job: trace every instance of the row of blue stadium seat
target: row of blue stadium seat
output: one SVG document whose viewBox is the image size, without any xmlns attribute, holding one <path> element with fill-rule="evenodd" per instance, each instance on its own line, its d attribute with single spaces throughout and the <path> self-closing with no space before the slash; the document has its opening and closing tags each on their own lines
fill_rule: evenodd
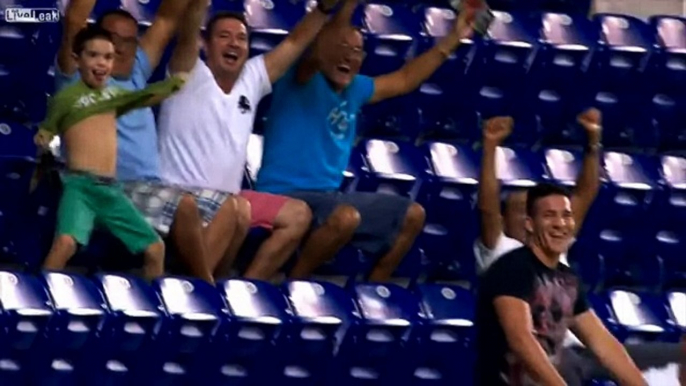
<svg viewBox="0 0 686 386">
<path fill-rule="evenodd" d="M 263 282 L 227 279 L 214 287 L 203 281 L 178 277 L 160 278 L 149 285 L 134 277 L 104 274 L 93 279 L 71 274 L 48 272 L 37 277 L 0 270 L 0 324 L 2 328 L 0 343 L 0 376 L 4 385 L 51 384 L 72 384 L 76 378 L 89 385 L 95 380 L 107 385 L 144 384 L 163 385 L 192 384 L 266 384 L 273 381 L 288 385 L 387 385 L 397 383 L 419 385 L 469 384 L 473 369 L 475 300 L 470 292 L 460 287 L 431 284 L 418 285 L 410 290 L 391 284 L 362 283 L 343 288 L 324 282 L 295 281 L 276 287 Z M 635 338 L 675 342 L 686 329 L 686 321 L 679 314 L 686 306 L 686 293 L 676 292 L 659 297 L 617 290 L 592 296 L 591 304 L 616 335 L 624 342 Z"/>
<path fill-rule="evenodd" d="M 467 41 L 445 65 L 414 94 L 365 109 L 361 130 L 369 135 L 387 135 L 412 138 L 418 137 L 478 139 L 477 119 L 499 114 L 517 115 L 517 129 L 511 139 L 513 143 L 531 144 L 542 139 L 548 143 L 568 143 L 578 141 L 580 134 L 569 122 L 583 106 L 595 105 L 603 110 L 606 145 L 677 148 L 684 148 L 683 106 L 686 77 L 686 25 L 683 17 L 655 16 L 648 24 L 631 16 L 602 14 L 589 21 L 584 16 L 548 13 L 534 14 L 496 12 L 496 20 L 486 37 Z M 448 32 L 455 16 L 452 10 L 428 7 L 415 9 L 395 4 L 371 3 L 361 8 L 356 20 L 364 26 L 368 56 L 361 72 L 376 75 L 397 69 L 409 58 L 421 53 Z M 57 47 L 59 30 L 55 25 L 23 26 L 13 24 L 0 27 L 0 82 L 14 101 L 17 95 L 24 95 L 23 109 L 32 110 L 29 115 L 38 120 L 44 112 L 44 93 L 53 91 L 48 73 Z M 244 10 L 252 30 L 252 54 L 259 54 L 273 48 L 304 14 L 306 1 L 260 0 L 230 1 L 213 2 L 213 10 L 232 9 Z M 159 2 L 113 1 L 109 4 L 99 2 L 94 17 L 106 10 L 120 6 L 131 11 L 143 24 L 150 21 Z M 26 79 L 38 79 L 37 75 L 46 79 L 26 87 Z M 164 62 L 157 71 L 157 76 L 163 76 Z"/>
</svg>

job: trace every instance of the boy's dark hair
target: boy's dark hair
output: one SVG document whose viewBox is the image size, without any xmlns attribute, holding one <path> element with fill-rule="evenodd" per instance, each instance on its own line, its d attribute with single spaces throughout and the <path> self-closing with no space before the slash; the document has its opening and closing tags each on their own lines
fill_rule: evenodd
<svg viewBox="0 0 686 386">
<path fill-rule="evenodd" d="M 99 27 L 95 26 L 89 26 L 79 31 L 76 35 L 73 42 L 72 50 L 76 55 L 80 55 L 84 49 L 87 42 L 96 39 L 102 39 L 107 41 L 112 42 L 112 38 L 111 34 L 107 31 Z"/>
<path fill-rule="evenodd" d="M 138 22 L 134 16 L 129 12 L 125 10 L 121 9 L 114 9 L 107 11 L 100 15 L 96 21 L 95 26 L 102 27 L 104 21 L 107 17 L 112 16 L 118 16 L 127 19 L 131 21 L 138 26 Z"/>
<path fill-rule="evenodd" d="M 527 193 L 526 210 L 528 216 L 533 216 L 536 203 L 539 200 L 549 196 L 558 195 L 564 196 L 571 199 L 571 194 L 566 188 L 556 185 L 548 183 L 540 183 L 535 186 L 529 189 Z"/>
<path fill-rule="evenodd" d="M 213 29 L 218 22 L 224 19 L 232 19 L 240 21 L 248 30 L 248 24 L 246 18 L 244 14 L 240 12 L 228 11 L 219 11 L 221 12 L 214 13 L 208 21 L 203 36 L 205 40 L 210 40 L 212 35 Z"/>
</svg>

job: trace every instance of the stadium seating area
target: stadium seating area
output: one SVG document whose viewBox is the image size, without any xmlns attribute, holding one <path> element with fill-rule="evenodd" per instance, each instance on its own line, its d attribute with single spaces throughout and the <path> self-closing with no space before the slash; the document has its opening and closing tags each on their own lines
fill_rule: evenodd
<svg viewBox="0 0 686 386">
<path fill-rule="evenodd" d="M 626 15 L 594 15 L 524 12 L 515 8 L 499 12 L 488 36 L 466 41 L 451 59 L 415 93 L 364 110 L 359 129 L 361 140 L 353 154 L 342 189 L 411 196 L 428 210 L 425 230 L 396 275 L 410 280 L 409 288 L 360 282 L 371 258 L 349 248 L 322 269 L 320 274 L 350 277 L 345 289 L 327 282 L 288 282 L 281 287 L 235 279 L 219 283 L 216 288 L 191 278 L 167 277 L 149 285 L 124 274 L 93 274 L 102 269 L 119 272 L 137 264 L 116 242 L 101 234 L 72 263 L 87 268 L 89 275 L 36 272 L 50 245 L 60 184 L 51 175 L 29 194 L 36 153 L 32 138 L 34 126 L 45 114 L 46 97 L 53 91 L 52 64 L 61 33 L 59 24 L 10 24 L 0 20 L 0 261 L 16 268 L 0 272 L 0 380 L 2 385 L 51 384 L 118 384 L 245 384 L 395 384 L 412 379 L 412 384 L 469 384 L 472 357 L 474 287 L 436 284 L 444 280 L 475 284 L 473 245 L 478 229 L 475 196 L 478 185 L 480 121 L 488 117 L 507 114 L 516 117 L 514 133 L 499 153 L 498 172 L 505 190 L 548 180 L 572 187 L 581 164 L 582 131 L 574 124 L 574 116 L 584 107 L 594 105 L 603 112 L 605 154 L 602 189 L 569 258 L 590 288 L 593 307 L 619 339 L 673 340 L 686 331 L 686 39 L 686 18 L 656 15 L 647 22 Z M 445 34 L 456 14 L 437 1 L 368 2 L 355 18 L 365 29 L 367 57 L 362 72 L 374 76 L 397 68 Z M 251 47 L 255 55 L 274 47 L 306 11 L 306 0 L 212 0 L 212 10 L 245 10 L 252 30 Z M 123 7 L 139 18 L 142 31 L 149 25 L 160 0 L 99 0 L 93 16 L 109 8 Z M 249 187 L 259 167 L 261 116 L 257 122 L 244 183 Z M 0 6 L 63 7 L 66 0 L 0 0 Z M 264 230 L 255 229 L 241 255 L 246 259 L 264 236 Z M 163 76 L 164 63 L 154 77 Z"/>
</svg>

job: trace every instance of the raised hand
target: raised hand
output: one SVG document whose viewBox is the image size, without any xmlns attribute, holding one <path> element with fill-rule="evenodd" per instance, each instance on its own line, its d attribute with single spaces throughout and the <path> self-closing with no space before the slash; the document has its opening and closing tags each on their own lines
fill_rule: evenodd
<svg viewBox="0 0 686 386">
<path fill-rule="evenodd" d="M 495 117 L 486 121 L 483 126 L 483 131 L 484 141 L 499 144 L 501 143 L 511 134 L 514 123 L 513 119 L 510 117 Z"/>
<path fill-rule="evenodd" d="M 477 14 L 480 9 L 469 4 L 465 2 L 465 5 L 460 9 L 459 14 L 455 22 L 453 32 L 461 39 L 466 39 L 471 38 L 474 32 L 474 23 Z"/>
<path fill-rule="evenodd" d="M 594 108 L 590 108 L 579 115 L 577 118 L 578 123 L 583 126 L 589 138 L 589 142 L 594 143 L 594 144 L 599 142 L 601 137 L 602 131 L 602 117 L 600 111 Z"/>
</svg>

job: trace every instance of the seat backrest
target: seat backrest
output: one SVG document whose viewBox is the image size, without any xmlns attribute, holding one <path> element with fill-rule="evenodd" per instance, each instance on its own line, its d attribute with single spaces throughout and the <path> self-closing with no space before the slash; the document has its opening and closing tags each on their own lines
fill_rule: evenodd
<svg viewBox="0 0 686 386">
<path fill-rule="evenodd" d="M 534 185 L 545 177 L 544 161 L 541 155 L 527 149 L 504 147 L 500 146 L 497 150 L 496 155 L 496 172 L 503 185 L 513 187 L 525 187 Z"/>
<path fill-rule="evenodd" d="M 284 290 L 294 311 L 295 317 L 310 321 L 314 321 L 322 323 L 336 323 L 336 319 L 341 323 L 346 323 L 350 322 L 356 309 L 355 304 L 349 294 L 343 289 L 331 283 L 306 281 L 302 281 L 298 280 L 289 282 L 284 285 Z"/>
<path fill-rule="evenodd" d="M 100 274 L 95 278 L 101 288 L 110 309 L 115 312 L 123 312 L 130 316 L 157 316 L 161 315 L 162 304 L 155 294 L 151 287 L 137 277 L 109 274 Z"/>
<path fill-rule="evenodd" d="M 424 11 L 424 17 L 422 23 L 422 32 L 429 37 L 434 38 L 444 37 L 450 33 L 453 27 L 457 15 L 452 9 L 433 7 L 427 7 Z"/>
<path fill-rule="evenodd" d="M 532 48 L 536 41 L 536 36 L 533 34 L 532 27 L 528 22 L 527 18 L 523 15 L 516 13 L 501 11 L 494 11 L 495 18 L 489 28 L 486 38 L 497 42 L 502 45 L 523 48 Z"/>
<path fill-rule="evenodd" d="M 45 288 L 38 278 L 31 276 L 12 272 L 0 271 L 0 304 L 4 310 L 11 311 L 27 315 L 48 315 L 52 314 L 53 310 L 51 306 L 52 303 Z"/>
<path fill-rule="evenodd" d="M 252 31 L 255 31 L 286 35 L 298 22 L 305 15 L 306 9 L 306 2 L 302 0 L 291 1 L 287 0 L 245 0 L 246 19 Z"/>
<path fill-rule="evenodd" d="M 571 186 L 575 185 L 578 176 L 582 168 L 582 155 L 580 152 L 563 149 L 547 149 L 544 151 L 545 155 L 546 165 L 550 176 L 559 184 Z"/>
<path fill-rule="evenodd" d="M 421 177 L 422 173 L 426 170 L 428 166 L 425 159 L 421 155 L 415 147 L 407 143 L 397 142 L 388 140 L 372 139 L 362 143 L 363 155 L 372 172 L 385 177 L 404 181 L 415 180 Z"/>
<path fill-rule="evenodd" d="M 661 171 L 663 179 L 669 188 L 677 190 L 686 190 L 686 158 L 675 156 L 661 156 L 661 162 L 662 166 Z"/>
<path fill-rule="evenodd" d="M 662 333 L 665 329 L 665 320 L 661 320 L 651 309 L 650 305 L 641 298 L 638 294 L 631 292 L 619 290 L 609 292 L 610 304 L 618 322 L 622 325 L 631 327 L 647 333 Z"/>
<path fill-rule="evenodd" d="M 410 327 L 416 320 L 419 314 L 419 304 L 416 298 L 407 290 L 394 284 L 361 283 L 354 286 L 353 292 L 363 318 L 376 324 L 381 324 L 396 327 Z"/>
<path fill-rule="evenodd" d="M 47 272 L 42 275 L 47 285 L 48 290 L 53 300 L 55 309 L 66 311 L 74 315 L 103 315 L 107 309 L 105 301 L 101 293 L 99 292 L 94 283 L 85 277 L 73 274 L 60 273 L 56 272 Z"/>
<path fill-rule="evenodd" d="M 626 15 L 612 14 L 598 14 L 593 17 L 599 29 L 600 39 L 607 46 L 614 50 L 630 52 L 645 53 L 649 51 L 652 47 L 652 40 L 651 36 L 648 32 L 648 26 L 638 18 Z"/>
<path fill-rule="evenodd" d="M 431 142 L 426 145 L 430 156 L 431 164 L 434 174 L 441 179 L 456 183 L 477 185 L 478 183 L 480 165 L 478 155 L 470 148 L 466 146 L 439 142 Z"/>
<path fill-rule="evenodd" d="M 203 280 L 187 278 L 167 277 L 156 279 L 153 283 L 153 288 L 161 298 L 166 309 L 169 314 L 191 320 L 217 320 L 224 315 L 226 307 L 218 291 L 211 285 Z"/>
<path fill-rule="evenodd" d="M 224 281 L 218 283 L 218 286 L 231 311 L 232 315 L 240 319 L 272 324 L 278 324 L 287 322 L 290 309 L 285 297 L 281 291 L 276 287 L 264 282 L 253 280 L 246 280 L 233 279 Z"/>
<path fill-rule="evenodd" d="M 414 13 L 409 9 L 398 5 L 371 3 L 364 6 L 364 22 L 365 28 L 369 34 L 379 38 L 394 40 L 399 40 L 410 41 L 419 34 L 420 21 Z"/>
<path fill-rule="evenodd" d="M 676 52 L 682 54 L 686 53 L 686 18 L 674 16 L 653 16 L 650 20 L 657 36 L 657 43 L 664 49 L 670 52 Z"/>
<path fill-rule="evenodd" d="M 585 17 L 556 13 L 544 13 L 541 17 L 542 26 L 540 33 L 541 41 L 562 49 L 588 51 L 594 46 L 595 42 L 593 39 L 591 23 Z"/>
<path fill-rule="evenodd" d="M 127 10 L 140 24 L 148 26 L 151 25 L 154 20 L 157 11 L 162 0 L 121 0 L 123 9 Z"/>
<path fill-rule="evenodd" d="M 609 151 L 604 153 L 604 166 L 610 183 L 619 188 L 623 188 L 641 190 L 651 190 L 655 188 L 659 177 L 658 170 L 658 165 L 656 160 L 647 156 Z"/>
<path fill-rule="evenodd" d="M 425 317 L 432 321 L 445 325 L 460 327 L 470 327 L 474 325 L 476 305 L 474 295 L 464 288 L 437 284 L 422 284 L 417 286 L 416 292 L 419 294 L 422 307 L 425 313 Z"/>
</svg>

